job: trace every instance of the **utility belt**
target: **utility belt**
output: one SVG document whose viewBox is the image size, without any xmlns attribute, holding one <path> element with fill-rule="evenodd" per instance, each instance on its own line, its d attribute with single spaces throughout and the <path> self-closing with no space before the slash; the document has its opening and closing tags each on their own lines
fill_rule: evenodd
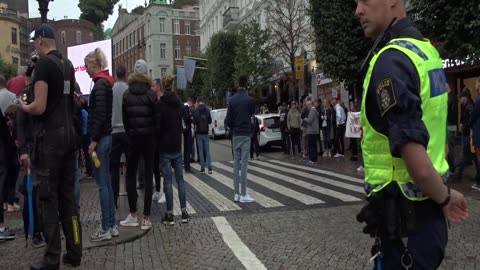
<svg viewBox="0 0 480 270">
<path fill-rule="evenodd" d="M 411 234 L 415 233 L 417 227 L 417 223 L 415 213 L 415 202 L 408 199 L 404 196 L 396 182 L 394 180 L 380 191 L 373 193 L 368 199 L 368 204 L 364 206 L 357 216 L 357 221 L 361 223 L 365 222 L 366 226 L 363 228 L 363 232 L 370 235 L 372 237 L 378 237 L 391 240 L 404 238 Z"/>
</svg>

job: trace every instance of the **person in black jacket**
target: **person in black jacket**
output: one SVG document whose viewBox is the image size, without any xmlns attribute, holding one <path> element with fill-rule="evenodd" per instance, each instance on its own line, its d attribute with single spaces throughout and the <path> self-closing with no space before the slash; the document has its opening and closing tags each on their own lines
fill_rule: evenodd
<svg viewBox="0 0 480 270">
<path fill-rule="evenodd" d="M 183 130 L 182 123 L 183 106 L 180 99 L 172 90 L 172 86 L 174 78 L 173 76 L 167 76 L 162 79 L 161 96 L 157 105 L 158 115 L 157 125 L 161 131 L 159 140 L 161 157 L 161 166 L 164 179 L 164 191 L 166 195 L 167 212 L 163 221 L 164 224 L 171 225 L 175 224 L 173 213 L 172 169 L 174 169 L 182 215 L 182 223 L 188 222 L 190 217 L 186 209 L 186 196 L 182 165 L 181 141 L 182 139 L 181 135 Z"/>
<path fill-rule="evenodd" d="M 127 191 L 130 213 L 125 220 L 120 222 L 121 226 L 134 227 L 139 225 L 137 217 L 137 201 L 138 197 L 135 185 L 139 158 L 143 157 L 145 168 L 144 208 L 141 229 L 146 230 L 151 228 L 150 214 L 153 188 L 153 166 L 155 146 L 155 105 L 157 97 L 151 88 L 152 79 L 147 76 L 147 65 L 145 61 L 140 59 L 136 61 L 134 68 L 134 73 L 129 76 L 128 82 L 129 86 L 123 97 L 123 103 L 122 107 L 124 128 L 129 138 L 130 144 L 128 152 L 127 175 Z"/>
<path fill-rule="evenodd" d="M 208 167 L 208 173 L 212 175 L 212 169 L 210 151 L 208 134 L 209 130 L 209 126 L 212 122 L 210 111 L 204 104 L 202 98 L 197 98 L 197 105 L 194 111 L 193 116 L 193 123 L 196 127 L 195 131 L 197 144 L 198 150 L 199 148 L 198 154 L 201 166 L 201 173 L 205 173 L 205 166 Z"/>
<path fill-rule="evenodd" d="M 89 154 L 93 157 L 97 157 L 101 163 L 99 167 L 94 166 L 94 173 L 98 189 L 102 214 L 101 228 L 96 231 L 90 238 L 91 241 L 100 241 L 109 240 L 114 236 L 118 236 L 118 230 L 115 221 L 115 205 L 110 170 L 110 157 L 112 145 L 112 139 L 111 135 L 112 127 L 111 123 L 113 94 L 112 89 L 114 82 L 107 69 L 107 62 L 104 53 L 98 48 L 85 56 L 85 63 L 87 67 L 87 73 L 92 77 L 94 84 L 89 100 L 88 133 L 92 139 L 89 148 Z"/>
<path fill-rule="evenodd" d="M 193 99 L 189 97 L 187 104 L 188 105 L 184 105 L 182 114 L 183 122 L 183 145 L 184 143 L 183 152 L 183 156 L 184 168 L 186 173 L 192 173 L 190 166 L 191 160 L 194 160 L 195 152 L 193 146 L 192 122 L 193 120 Z"/>
</svg>

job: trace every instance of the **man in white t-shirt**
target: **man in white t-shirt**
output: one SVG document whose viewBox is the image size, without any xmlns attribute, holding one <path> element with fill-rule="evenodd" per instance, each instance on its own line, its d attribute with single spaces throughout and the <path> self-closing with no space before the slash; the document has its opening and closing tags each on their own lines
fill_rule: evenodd
<svg viewBox="0 0 480 270">
<path fill-rule="evenodd" d="M 6 85 L 7 81 L 4 75 L 0 73 L 0 108 L 3 113 L 4 114 L 7 108 L 8 108 L 12 103 L 13 105 L 16 98 L 15 94 L 6 89 Z"/>
</svg>

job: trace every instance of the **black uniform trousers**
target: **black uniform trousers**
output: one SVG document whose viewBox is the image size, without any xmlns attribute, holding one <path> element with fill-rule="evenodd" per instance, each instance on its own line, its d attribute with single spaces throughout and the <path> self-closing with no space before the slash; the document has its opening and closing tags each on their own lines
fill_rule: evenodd
<svg viewBox="0 0 480 270">
<path fill-rule="evenodd" d="M 33 172 L 35 182 L 38 182 L 38 194 L 39 214 L 43 223 L 42 226 L 45 239 L 47 246 L 45 250 L 44 259 L 48 264 L 57 264 L 60 262 L 61 248 L 60 227 L 59 222 L 61 222 L 65 237 L 67 254 L 70 259 L 77 261 L 81 261 L 82 251 L 82 234 L 79 214 L 76 206 L 74 193 L 75 169 L 75 149 L 68 150 L 67 147 L 59 147 L 58 140 L 63 135 L 55 136 L 51 135 L 57 132 L 53 132 L 50 134 L 46 133 L 45 138 L 50 138 L 48 142 L 39 142 L 36 146 L 37 161 L 33 161 Z"/>
<path fill-rule="evenodd" d="M 124 132 L 121 133 L 116 133 L 112 134 L 112 147 L 110 163 L 112 186 L 114 197 L 115 206 L 117 206 L 118 196 L 119 198 L 120 175 L 121 154 L 124 153 L 128 164 L 128 155 L 129 139 L 128 135 Z"/>
</svg>

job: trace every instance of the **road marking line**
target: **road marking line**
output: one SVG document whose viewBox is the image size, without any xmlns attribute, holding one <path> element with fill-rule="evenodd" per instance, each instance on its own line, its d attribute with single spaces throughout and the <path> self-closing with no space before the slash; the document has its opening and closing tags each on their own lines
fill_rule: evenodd
<svg viewBox="0 0 480 270">
<path fill-rule="evenodd" d="M 173 211 L 174 215 L 180 215 L 182 214 L 180 204 L 177 188 L 173 185 L 172 186 L 173 197 L 174 203 L 174 207 Z M 186 209 L 189 214 L 196 214 L 196 212 L 187 200 L 186 205 Z"/>
<path fill-rule="evenodd" d="M 363 194 L 364 194 L 364 189 L 365 188 L 354 185 L 346 183 L 345 183 L 341 181 L 330 179 L 316 175 L 299 171 L 297 171 L 276 165 L 260 161 L 253 161 L 254 164 L 258 164 L 279 171 L 281 171 L 297 175 L 305 178 L 324 183 L 339 187 L 345 189 L 357 192 Z"/>
<path fill-rule="evenodd" d="M 251 189 L 249 189 L 250 194 L 255 198 L 256 202 L 266 208 L 279 207 L 284 206 L 283 204 L 275 200 L 255 191 Z M 233 191 L 234 187 L 233 180 L 215 171 L 213 171 L 211 177 L 213 179 L 221 183 L 226 186 Z M 199 170 L 201 166 L 197 164 L 191 164 L 192 167 L 198 170 Z"/>
<path fill-rule="evenodd" d="M 247 176 L 248 180 L 256 183 L 269 189 L 288 197 L 301 202 L 308 205 L 316 204 L 320 204 L 324 203 L 324 201 L 308 195 L 295 191 L 289 188 L 283 186 L 276 183 L 249 173 Z M 218 168 L 223 169 L 227 171 L 232 171 L 233 169 L 218 162 L 214 162 L 213 165 Z"/>
<path fill-rule="evenodd" d="M 251 163 L 248 167 L 249 170 L 255 171 L 269 176 L 274 177 L 279 180 L 293 184 L 307 189 L 339 199 L 346 202 L 361 201 L 361 199 L 353 196 L 332 190 L 328 189 L 306 182 L 284 175 L 270 171 L 257 167 L 252 164 Z"/>
<path fill-rule="evenodd" d="M 228 222 L 225 217 L 211 217 L 221 235 L 224 241 L 227 245 L 233 252 L 237 258 L 243 265 L 247 270 L 262 270 L 267 269 L 264 265 L 256 256 L 243 242 Z"/>
<path fill-rule="evenodd" d="M 227 198 L 203 182 L 203 181 L 191 174 L 185 174 L 185 180 L 193 187 L 203 196 L 209 200 L 217 209 L 221 211 L 225 211 L 242 210 L 242 208 L 233 202 L 233 197 L 231 200 Z"/>
<path fill-rule="evenodd" d="M 268 160 L 271 162 L 283 165 L 290 166 L 303 169 L 304 170 L 313 172 L 320 173 L 340 178 L 354 182 L 364 184 L 364 180 L 362 179 L 357 178 L 332 172 L 320 169 L 313 168 L 296 164 L 292 163 L 288 163 L 277 160 Z"/>
</svg>

